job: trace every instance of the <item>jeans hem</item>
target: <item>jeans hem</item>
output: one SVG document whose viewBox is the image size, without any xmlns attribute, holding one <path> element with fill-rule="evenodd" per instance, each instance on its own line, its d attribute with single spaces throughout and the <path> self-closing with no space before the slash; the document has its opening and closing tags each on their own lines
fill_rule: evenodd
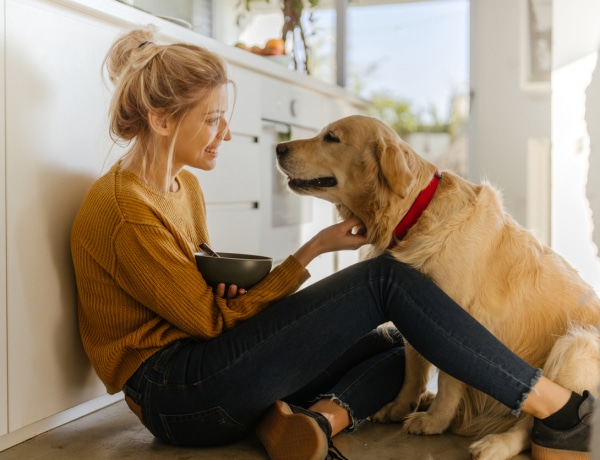
<svg viewBox="0 0 600 460">
<path fill-rule="evenodd" d="M 534 388 L 543 375 L 543 370 L 538 368 L 534 376 L 531 380 L 529 388 L 526 392 L 524 392 L 521 398 L 517 403 L 517 408 L 512 410 L 512 414 L 517 417 L 521 415 L 521 412 L 524 404 L 527 399 L 532 391 L 534 391 Z"/>
<path fill-rule="evenodd" d="M 342 430 L 343 433 L 351 433 L 357 430 L 360 423 L 354 416 L 354 412 L 350 406 L 334 394 L 320 394 L 313 402 L 313 403 L 323 399 L 327 399 L 335 403 L 346 410 L 347 410 L 349 416 L 350 422 L 349 426 Z"/>
</svg>

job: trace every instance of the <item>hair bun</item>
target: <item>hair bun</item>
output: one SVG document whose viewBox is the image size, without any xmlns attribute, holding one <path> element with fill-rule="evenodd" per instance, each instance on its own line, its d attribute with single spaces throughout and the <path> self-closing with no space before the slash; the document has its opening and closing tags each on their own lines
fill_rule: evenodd
<svg viewBox="0 0 600 460">
<path fill-rule="evenodd" d="M 146 45 L 151 44 L 155 33 L 155 27 L 150 25 L 143 29 L 136 29 L 124 35 L 117 39 L 109 50 L 105 59 L 104 66 L 110 80 L 113 84 L 119 79 L 125 68 L 135 60 L 135 53 L 138 49 L 142 49 Z"/>
</svg>

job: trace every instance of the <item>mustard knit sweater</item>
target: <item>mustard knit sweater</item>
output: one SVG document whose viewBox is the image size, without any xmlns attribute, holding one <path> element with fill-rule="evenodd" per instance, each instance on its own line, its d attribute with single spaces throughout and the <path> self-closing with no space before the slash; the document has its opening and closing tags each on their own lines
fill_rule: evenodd
<svg viewBox="0 0 600 460">
<path fill-rule="evenodd" d="M 194 255 L 202 241 L 208 242 L 204 199 L 198 182 L 193 174 L 184 170 L 176 177 L 180 187 L 177 192 L 164 192 L 147 185 L 135 175 L 122 169 L 116 164 L 92 185 L 74 221 L 71 237 L 71 247 L 78 292 L 78 319 L 83 346 L 96 372 L 111 394 L 121 391 L 126 381 L 147 358 L 167 344 L 182 338 L 209 340 L 256 314 L 273 302 L 294 292 L 310 275 L 292 255 L 272 270 L 265 279 L 242 296 L 229 300 L 215 296 L 196 268 Z"/>
</svg>

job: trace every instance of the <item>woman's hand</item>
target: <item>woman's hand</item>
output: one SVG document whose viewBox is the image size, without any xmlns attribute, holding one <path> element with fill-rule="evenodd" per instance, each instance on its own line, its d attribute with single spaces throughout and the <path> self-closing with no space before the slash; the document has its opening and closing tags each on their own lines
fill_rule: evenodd
<svg viewBox="0 0 600 460">
<path fill-rule="evenodd" d="M 219 283 L 216 288 L 215 293 L 217 296 L 229 299 L 233 299 L 239 295 L 243 295 L 247 292 L 244 288 L 240 289 L 235 285 L 232 284 L 226 287 L 225 283 Z"/>
<path fill-rule="evenodd" d="M 355 217 L 325 228 L 314 236 L 312 240 L 318 240 L 321 246 L 322 253 L 340 250 L 355 250 L 359 248 L 367 242 L 366 231 L 362 223 L 358 218 Z"/>
<path fill-rule="evenodd" d="M 305 268 L 314 258 L 323 253 L 341 250 L 355 250 L 367 243 L 366 233 L 362 221 L 355 217 L 325 228 L 319 232 L 293 255 Z"/>
</svg>

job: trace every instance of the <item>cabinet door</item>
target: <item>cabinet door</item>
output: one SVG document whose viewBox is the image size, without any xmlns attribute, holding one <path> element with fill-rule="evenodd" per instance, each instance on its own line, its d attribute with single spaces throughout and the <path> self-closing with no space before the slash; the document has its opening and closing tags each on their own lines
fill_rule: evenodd
<svg viewBox="0 0 600 460">
<path fill-rule="evenodd" d="M 207 219 L 209 232 L 213 249 L 223 252 L 232 252 L 250 254 L 259 254 L 260 210 L 249 206 L 245 204 L 241 203 L 240 204 L 218 205 L 207 205 Z M 260 254 L 268 256 L 270 254 Z"/>
<path fill-rule="evenodd" d="M 216 168 L 210 171 L 199 170 L 195 169 L 191 170 L 199 179 L 204 195 L 207 206 L 207 216 L 209 232 L 213 248 L 218 251 L 258 254 L 259 225 L 261 212 L 260 206 L 259 173 L 259 146 L 255 138 L 251 138 L 234 134 L 232 140 L 222 144 Z"/>
<path fill-rule="evenodd" d="M 76 293 L 69 246 L 70 230 L 74 216 L 89 185 L 101 173 L 110 151 L 117 153 L 108 139 L 107 117 L 108 95 L 100 75 L 100 67 L 106 51 L 119 31 L 104 22 L 62 7 L 58 3 L 29 0 L 5 0 L 6 19 L 6 203 L 8 355 L 9 432 L 13 431 L 105 394 L 105 389 L 96 377 L 82 348 L 77 327 Z"/>
<path fill-rule="evenodd" d="M 261 115 L 262 119 L 295 125 L 320 131 L 326 124 L 332 121 L 331 116 L 336 102 L 331 98 L 319 93 L 269 77 L 263 77 L 261 81 Z"/>
<path fill-rule="evenodd" d="M 255 138 L 240 136 L 234 133 L 231 141 L 222 143 L 220 149 L 216 167 L 212 171 L 192 170 L 199 180 L 207 203 L 230 203 L 249 202 L 256 204 L 259 199 L 259 146 Z"/>
<path fill-rule="evenodd" d="M 253 136 L 258 136 L 260 133 L 260 78 L 258 74 L 234 65 L 228 65 L 228 70 L 230 78 L 233 82 L 236 88 L 235 98 L 231 96 L 229 103 L 232 109 L 231 128 L 232 133 Z"/>
</svg>

